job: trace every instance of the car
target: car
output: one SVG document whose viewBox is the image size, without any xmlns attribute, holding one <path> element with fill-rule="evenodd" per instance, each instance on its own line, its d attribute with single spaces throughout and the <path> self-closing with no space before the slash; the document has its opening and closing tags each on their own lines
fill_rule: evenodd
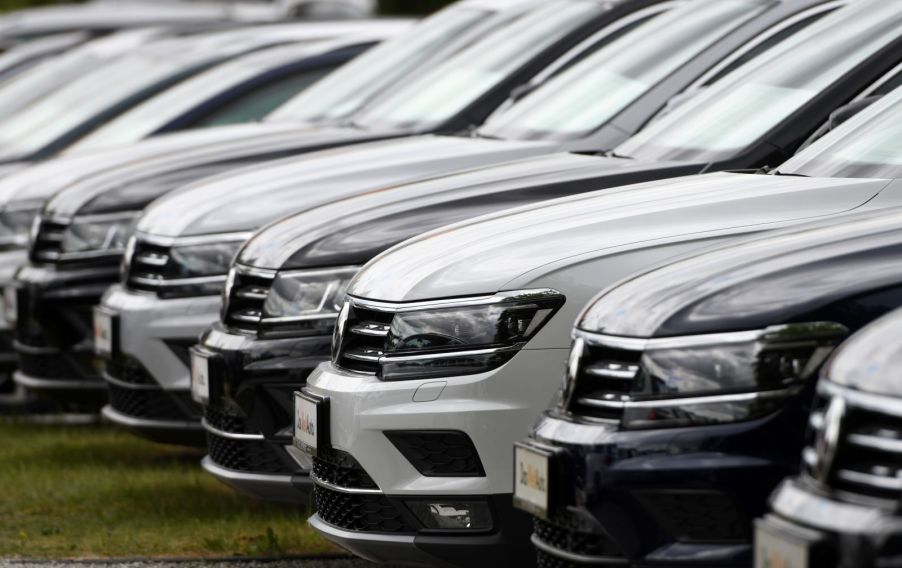
<svg viewBox="0 0 902 568">
<path fill-rule="evenodd" d="M 899 386 L 896 374 L 900 351 L 894 339 L 900 328 L 900 310 L 896 309 L 866 326 L 842 344 L 821 373 L 807 436 L 801 473 L 783 481 L 771 498 L 768 515 L 756 524 L 755 566 L 777 565 L 783 558 L 785 566 L 840 568 L 874 568 L 895 555 L 892 548 L 899 537 L 897 476 L 893 475 L 898 448 L 892 435 L 896 429 L 899 401 Z M 854 235 L 874 248 L 861 247 L 863 257 L 876 266 L 883 257 L 887 272 L 885 281 L 889 282 L 893 267 L 888 262 L 898 245 L 898 226 L 889 225 L 889 214 L 884 220 L 873 219 L 865 230 L 865 222 L 856 223 L 859 229 Z M 887 299 L 879 301 L 881 311 L 891 304 L 898 304 L 899 276 L 880 293 Z M 839 248 L 841 240 L 830 234 L 830 245 Z M 850 292 L 855 285 L 847 281 Z M 845 268 L 841 260 L 836 268 Z"/>
<path fill-rule="evenodd" d="M 824 426 L 832 394 L 814 402 L 815 378 L 827 359 L 842 339 L 902 304 L 902 272 L 894 268 L 899 248 L 899 209 L 810 223 L 681 258 L 609 287 L 583 311 L 578 322 L 566 377 L 556 404 L 535 423 L 530 438 L 517 447 L 515 462 L 515 500 L 538 517 L 533 539 L 540 557 L 549 562 L 581 559 L 624 559 L 634 564 L 661 557 L 666 565 L 750 565 L 754 518 L 765 512 L 768 496 L 783 478 L 798 472 L 807 421 Z M 898 497 L 882 481 L 896 482 L 882 466 L 879 449 L 863 455 L 850 448 L 834 471 L 851 471 L 845 487 L 896 502 Z M 872 162 L 872 151 L 843 154 L 833 167 L 888 179 L 902 174 L 895 159 Z M 857 558 L 853 566 L 865 566 L 864 550 L 834 546 L 834 562 L 811 555 L 811 564 L 775 557 L 771 566 L 834 566 L 839 557 Z M 780 542 L 815 545 L 801 528 L 774 540 L 764 539 L 764 557 L 780 553 Z M 848 518 L 831 512 L 829 500 L 819 505 L 814 526 L 843 526 Z M 790 488 L 782 501 L 785 512 L 812 511 L 818 497 L 802 502 Z M 870 126 L 877 140 L 898 146 L 896 131 L 890 137 Z M 810 444 L 805 453 L 812 472 L 819 471 Z M 825 380 L 818 392 L 831 392 Z"/>
<path fill-rule="evenodd" d="M 63 54 L 90 40 L 90 35 L 83 32 L 70 32 L 50 35 L 40 39 L 36 39 L 12 47 L 0 54 L 0 81 L 4 82 L 47 59 Z"/>
<path fill-rule="evenodd" d="M 427 24 L 408 44 L 410 48 L 429 49 L 443 62 L 429 71 L 439 70 L 439 80 L 429 75 L 428 86 L 453 82 L 462 74 L 495 70 L 478 90 L 467 90 L 444 108 L 445 119 L 424 124 L 400 124 L 393 130 L 364 127 L 347 113 L 348 107 L 367 108 L 369 104 L 384 104 L 382 96 L 367 87 L 372 72 L 358 73 L 360 66 L 352 63 L 354 74 L 343 73 L 341 81 L 323 80 L 308 99 L 306 93 L 272 113 L 273 123 L 216 129 L 216 135 L 169 136 L 167 144 L 137 144 L 125 157 L 103 162 L 93 155 L 81 170 L 68 161 L 5 180 L 0 192 L 14 197 L 3 204 L 6 211 L 31 211 L 34 216 L 49 190 L 38 181 L 50 178 L 58 190 L 61 170 L 64 185 L 78 179 L 83 191 L 70 188 L 55 203 L 82 215 L 89 213 L 102 184 L 114 191 L 115 207 L 107 201 L 102 212 L 118 215 L 98 218 L 100 231 L 121 228 L 123 218 L 134 217 L 153 198 L 189 181 L 249 163 L 329 147 L 432 130 L 460 130 L 500 105 L 513 88 L 531 79 L 551 63 L 563 65 L 599 44 L 637 18 L 648 19 L 663 10 L 655 0 L 625 0 L 618 2 L 562 0 L 550 5 L 542 2 L 515 2 L 512 6 L 496 12 L 497 18 L 483 18 L 493 2 L 467 2 Z M 85 284 L 77 304 L 94 305 L 103 289 L 99 282 L 114 283 L 123 248 L 100 242 L 98 250 L 80 250 L 77 256 L 88 263 L 59 262 L 37 251 L 32 259 L 44 264 L 45 275 L 52 277 L 35 286 L 37 291 L 57 281 L 71 288 L 80 277 Z M 87 328 L 75 323 L 72 334 L 88 333 L 87 343 L 75 340 L 81 354 L 44 376 L 19 369 L 20 383 L 46 393 L 59 392 L 66 377 L 81 399 L 105 400 L 104 384 L 93 374 L 89 320 Z M 473 27 L 474 20 L 489 22 L 474 28 L 480 33 L 449 54 L 442 48 L 448 36 Z M 53 208 L 44 211 L 55 221 L 40 224 L 34 248 L 56 237 L 44 233 L 57 231 L 60 217 L 72 215 Z M 415 104 L 401 88 L 385 87 L 384 101 L 396 100 L 395 107 Z M 407 56 L 407 48 L 386 45 L 386 62 L 375 61 L 380 69 Z M 493 58 L 484 57 L 485 49 L 502 43 L 517 50 L 514 56 L 502 51 Z M 33 360 L 28 339 L 18 342 L 19 361 Z M 410 83 L 422 83 L 416 64 L 406 63 L 403 70 L 417 76 Z M 321 103 L 332 95 L 336 111 Z M 312 100 L 312 104 L 298 109 L 300 100 Z M 314 117 L 297 125 L 299 115 Z M 123 165 L 118 176 L 113 165 Z M 423 66 L 429 59 L 416 58 Z M 19 294 L 30 286 L 19 286 Z M 359 90 L 368 98 L 361 100 Z"/>
<path fill-rule="evenodd" d="M 51 157 L 130 108 L 226 60 L 268 47 L 306 41 L 314 41 L 366 30 L 372 24 L 345 22 L 270 25 L 194 35 L 190 37 L 163 39 L 136 49 L 76 79 L 25 107 L 14 115 L 7 117 L 0 133 L 0 163 L 29 162 Z M 104 85 L 103 91 L 98 92 L 98 85 Z"/>
<path fill-rule="evenodd" d="M 328 326 L 317 334 L 307 330 L 281 330 L 275 335 L 260 321 L 261 301 L 281 274 L 291 273 L 302 279 L 309 273 L 316 281 L 303 284 L 314 289 L 328 284 L 337 294 L 357 268 L 394 244 L 439 226 L 508 207 L 625 184 L 718 169 L 728 163 L 752 168 L 767 164 L 754 149 L 767 147 L 766 138 L 711 163 L 658 162 L 561 153 L 382 189 L 310 209 L 278 223 L 254 236 L 240 252 L 230 280 L 256 287 L 257 299 L 235 296 L 246 293 L 242 284 L 234 285 L 222 321 L 206 332 L 195 354 L 195 368 L 205 370 L 208 392 L 198 395 L 204 403 L 209 452 L 203 463 L 209 472 L 239 490 L 258 497 L 303 500 L 305 495 L 292 489 L 292 477 L 299 488 L 309 487 L 308 468 L 298 463 L 287 440 L 291 425 L 292 393 L 315 365 L 329 357 L 329 322 L 338 313 L 335 307 L 315 313 Z M 128 353 L 153 366 L 151 336 L 158 333 L 173 342 L 175 330 L 157 331 L 169 304 L 177 310 L 177 303 L 150 302 L 130 310 L 118 320 Z M 774 118 L 771 137 L 790 132 L 796 137 L 795 147 L 827 117 L 828 109 L 823 98 L 818 109 L 803 120 Z M 784 76 L 804 75 L 812 65 L 806 56 L 792 61 L 778 55 L 788 69 Z M 792 26 L 830 7 L 811 6 L 783 25 Z M 712 85 L 710 96 L 716 100 L 743 83 L 724 89 Z M 162 384 L 187 388 L 187 383 L 173 374 Z M 819 43 L 830 44 L 835 32 L 821 31 Z M 768 65 L 763 63 L 752 76 L 773 75 Z M 124 298 L 127 294 L 114 286 L 107 297 Z M 193 337 L 199 328 L 183 329 L 184 338 Z M 834 105 L 848 96 L 845 92 L 834 98 Z M 779 27 L 771 32 L 784 37 Z M 114 403 L 106 413 L 117 410 Z"/>
<path fill-rule="evenodd" d="M 883 166 L 840 168 L 854 148 L 883 148 L 885 129 L 902 111 L 902 91 L 897 90 L 769 174 L 715 173 L 621 187 L 523 206 L 436 229 L 395 246 L 366 264 L 351 280 L 335 324 L 331 360 L 316 367 L 295 397 L 293 442 L 311 455 L 316 514 L 307 521 L 320 534 L 361 557 L 386 563 L 400 557 L 422 565 L 455 557 L 460 565 L 477 556 L 500 559 L 511 549 L 527 547 L 533 521 L 511 507 L 515 471 L 510 448 L 554 397 L 567 361 L 572 325 L 580 310 L 600 289 L 671 258 L 746 235 L 846 213 L 895 206 L 902 197 L 901 180 L 879 178 Z M 702 555 L 684 557 L 691 566 L 732 564 L 750 547 L 707 547 Z M 552 547 L 570 547 L 569 527 L 554 524 L 546 535 Z M 639 552 L 616 562 L 679 562 L 679 546 L 671 556 L 645 557 Z M 550 565 L 574 561 L 564 550 Z M 613 560 L 598 552 L 592 562 Z"/>
</svg>

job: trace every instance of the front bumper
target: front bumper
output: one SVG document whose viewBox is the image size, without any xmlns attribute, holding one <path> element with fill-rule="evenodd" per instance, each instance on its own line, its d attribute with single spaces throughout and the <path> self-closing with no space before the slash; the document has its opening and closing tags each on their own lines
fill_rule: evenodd
<svg viewBox="0 0 902 568">
<path fill-rule="evenodd" d="M 415 538 L 389 540 L 394 558 L 407 558 L 423 552 L 457 566 L 499 564 L 528 565 L 534 562 L 528 543 L 530 525 L 528 517 L 511 507 L 512 478 L 512 447 L 554 395 L 567 350 L 522 350 L 504 366 L 487 373 L 443 379 L 384 382 L 372 376 L 346 372 L 326 363 L 312 373 L 305 391 L 329 399 L 329 448 L 346 455 L 376 487 L 376 497 L 384 499 L 404 517 L 408 501 L 421 498 L 467 500 L 489 499 L 493 504 L 494 520 L 492 533 L 479 535 L 451 531 L 435 534 L 413 520 L 402 532 Z M 467 435 L 485 474 L 464 476 L 426 475 L 406 458 L 385 433 L 445 431 Z M 356 488 L 324 486 L 316 464 L 314 468 L 318 517 L 314 527 L 328 538 L 366 558 L 386 560 L 386 541 L 373 536 L 387 531 L 385 526 L 372 528 L 346 522 L 359 505 L 352 499 L 341 498 L 342 493 Z M 484 540 L 480 546 L 468 548 L 463 544 L 477 537 Z"/>
<path fill-rule="evenodd" d="M 809 546 L 810 566 L 821 568 L 875 568 L 879 566 L 899 566 L 899 554 L 902 549 L 902 516 L 898 512 L 870 504 L 847 501 L 818 488 L 813 481 L 803 478 L 793 478 L 784 481 L 771 497 L 771 512 L 759 522 L 759 527 L 772 534 L 781 535 L 798 540 L 801 535 Z"/>
<path fill-rule="evenodd" d="M 756 421 L 723 425 L 639 431 L 621 430 L 616 424 L 575 422 L 546 413 L 535 426 L 532 436 L 524 444 L 554 449 L 555 466 L 563 473 L 547 519 L 537 521 L 533 539 L 541 566 L 577 566 L 587 563 L 618 563 L 634 566 L 748 566 L 752 558 L 753 519 L 764 513 L 767 497 L 782 479 L 797 471 L 804 429 L 801 410 L 792 403 L 784 410 Z"/>
<path fill-rule="evenodd" d="M 204 335 L 197 349 L 210 359 L 210 400 L 205 412 L 208 453 L 205 469 L 226 484 L 247 495 L 270 500 L 308 503 L 311 489 L 309 474 L 311 459 L 291 446 L 293 392 L 303 387 L 311 370 L 329 357 L 331 337 L 315 337 L 263 340 L 249 334 L 233 333 L 217 322 Z"/>
<path fill-rule="evenodd" d="M 97 364 L 93 347 L 92 307 L 98 303 L 104 290 L 117 279 L 117 267 L 105 265 L 77 268 L 63 268 L 28 264 L 19 269 L 14 282 L 17 292 L 17 324 L 14 348 L 17 354 L 19 370 L 14 374 L 14 380 L 27 389 L 43 396 L 49 396 L 64 404 L 84 405 L 98 409 L 107 399 L 105 386 L 96 369 Z"/>
<path fill-rule="evenodd" d="M 131 291 L 116 283 L 105 293 L 99 307 L 116 320 L 113 354 L 105 358 L 104 379 L 110 394 L 110 405 L 103 413 L 110 421 L 139 435 L 158 442 L 186 445 L 203 446 L 206 440 L 200 421 L 200 410 L 190 399 L 189 349 L 206 327 L 217 318 L 220 301 L 219 296 L 162 300 L 152 293 Z"/>
</svg>

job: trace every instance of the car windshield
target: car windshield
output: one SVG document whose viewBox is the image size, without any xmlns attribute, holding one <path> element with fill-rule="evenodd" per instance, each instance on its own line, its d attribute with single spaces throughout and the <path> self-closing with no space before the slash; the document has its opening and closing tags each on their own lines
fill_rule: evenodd
<svg viewBox="0 0 902 568">
<path fill-rule="evenodd" d="M 429 128 L 450 119 L 545 49 L 575 29 L 586 24 L 606 9 L 602 3 L 560 0 L 544 3 L 513 22 L 494 31 L 448 60 L 410 82 L 370 108 L 354 122 L 363 126 L 375 128 Z"/>
<path fill-rule="evenodd" d="M 468 8 L 450 8 L 439 12 L 413 27 L 410 31 L 377 46 L 344 66 L 304 93 L 290 100 L 268 116 L 265 120 L 280 121 L 320 122 L 339 120 L 357 111 L 377 93 L 439 51 L 446 48 L 475 25 L 493 16 L 490 11 Z"/>
<path fill-rule="evenodd" d="M 78 79 L 37 102 L 20 113 L 6 121 L 0 132 L 0 158 L 8 159 L 28 156 L 44 148 L 105 109 L 122 102 L 183 70 L 180 64 L 163 58 L 134 55 L 124 57 Z M 70 111 L 74 108 L 80 109 L 77 113 Z"/>
<path fill-rule="evenodd" d="M 815 143 L 779 167 L 779 173 L 821 177 L 868 178 L 902 178 L 902 88 L 898 88 L 874 105 Z"/>
<path fill-rule="evenodd" d="M 560 74 L 503 113 L 490 119 L 480 131 L 485 136 L 513 139 L 571 139 L 581 137 L 596 129 L 671 73 L 727 33 L 764 9 L 761 3 L 748 0 L 706 0 L 702 2 L 692 2 L 642 24 Z"/>
<path fill-rule="evenodd" d="M 852 70 L 899 36 L 902 14 L 895 2 L 872 0 L 842 8 L 761 56 L 753 59 L 618 147 L 617 154 L 652 160 L 675 160 L 711 162 L 729 158 L 759 139 L 814 98 L 824 89 Z"/>
<path fill-rule="evenodd" d="M 291 59 L 298 59 L 310 49 L 303 46 L 290 46 L 267 50 L 224 63 L 190 78 L 136 106 L 101 127 L 71 147 L 68 151 L 79 151 L 92 150 L 135 142 L 149 136 L 186 113 L 224 93 L 255 79 L 273 68 L 289 64 Z"/>
</svg>

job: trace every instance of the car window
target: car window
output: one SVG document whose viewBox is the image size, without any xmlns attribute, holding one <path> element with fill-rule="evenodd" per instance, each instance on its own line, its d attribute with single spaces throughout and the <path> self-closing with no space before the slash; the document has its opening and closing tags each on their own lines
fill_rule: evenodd
<svg viewBox="0 0 902 568">
<path fill-rule="evenodd" d="M 344 66 L 314 87 L 275 110 L 267 119 L 277 121 L 315 122 L 340 119 L 357 111 L 377 93 L 436 53 L 443 49 L 480 22 L 495 17 L 490 11 L 467 8 L 450 8 L 441 11 L 416 25 L 412 29 L 373 48 Z"/>
<path fill-rule="evenodd" d="M 761 3 L 744 0 L 721 0 L 716 2 L 690 3 L 651 19 L 560 74 L 500 115 L 493 116 L 479 132 L 484 135 L 509 139 L 569 139 L 581 137 L 596 129 L 663 79 L 727 33 L 764 9 Z"/>
<path fill-rule="evenodd" d="M 399 89 L 390 96 L 376 103 L 354 121 L 359 125 L 375 128 L 427 128 L 440 124 L 460 112 L 563 37 L 591 21 L 606 9 L 602 4 L 594 2 L 575 2 L 558 0 L 540 4 L 529 13 L 506 26 L 501 27 Z"/>
<path fill-rule="evenodd" d="M 777 170 L 781 173 L 821 177 L 888 178 L 902 178 L 902 89 L 898 88 L 891 93 L 819 140 L 786 162 Z"/>
<path fill-rule="evenodd" d="M 837 11 L 772 50 L 740 67 L 663 118 L 647 127 L 616 149 L 616 153 L 651 160 L 678 160 L 710 162 L 726 158 L 753 143 L 813 99 L 822 91 L 899 37 L 902 14 L 895 3 L 872 0 L 859 2 Z"/>
<path fill-rule="evenodd" d="M 227 103 L 195 122 L 191 127 L 219 126 L 260 120 L 286 101 L 315 83 L 331 72 L 332 68 L 323 67 L 315 70 L 309 70 L 303 73 L 279 79 Z"/>
</svg>

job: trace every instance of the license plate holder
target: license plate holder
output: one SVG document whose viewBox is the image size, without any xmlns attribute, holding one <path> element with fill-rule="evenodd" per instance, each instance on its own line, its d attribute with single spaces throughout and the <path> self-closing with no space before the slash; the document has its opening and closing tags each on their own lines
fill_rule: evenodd
<svg viewBox="0 0 902 568">
<path fill-rule="evenodd" d="M 320 452 L 328 448 L 330 443 L 329 428 L 329 398 L 317 395 L 304 391 L 295 391 L 294 396 L 294 412 L 293 443 L 295 447 L 314 457 Z"/>
<path fill-rule="evenodd" d="M 211 373 L 213 357 L 205 352 L 195 349 L 190 349 L 190 360 L 191 396 L 194 401 L 203 406 L 209 404 L 211 389 Z"/>
<path fill-rule="evenodd" d="M 559 448 L 541 447 L 534 444 L 516 443 L 514 447 L 514 489 L 513 500 L 514 506 L 540 518 L 546 519 L 553 515 L 561 489 L 560 484 L 563 480 L 562 465 Z"/>
<path fill-rule="evenodd" d="M 755 525 L 754 548 L 754 568 L 769 568 L 775 566 L 779 566 L 783 568 L 810 568 L 816 565 L 812 561 L 812 553 L 817 542 L 816 538 L 782 529 L 778 526 L 774 526 L 766 521 L 757 521 Z M 819 568 L 826 568 L 819 560 L 817 564 Z"/>
<path fill-rule="evenodd" d="M 18 316 L 18 289 L 13 285 L 8 285 L 3 288 L 2 309 L 2 315 L 0 315 L 7 324 L 13 325 L 17 322 Z"/>
<path fill-rule="evenodd" d="M 119 346 L 119 318 L 117 313 L 102 307 L 95 307 L 93 313 L 94 341 L 94 349 L 96 354 L 104 357 L 113 358 L 117 355 Z"/>
</svg>

